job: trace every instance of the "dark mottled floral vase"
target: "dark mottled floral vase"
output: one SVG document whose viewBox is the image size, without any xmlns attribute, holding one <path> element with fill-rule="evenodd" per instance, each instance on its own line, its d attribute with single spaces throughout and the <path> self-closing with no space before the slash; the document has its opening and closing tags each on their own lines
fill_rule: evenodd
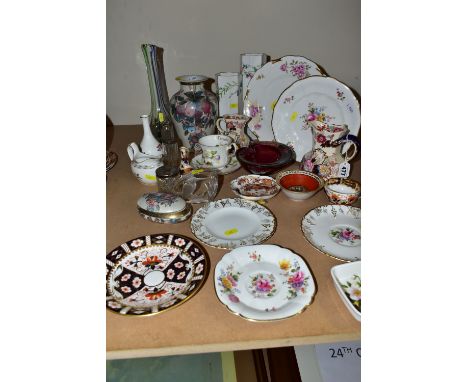
<svg viewBox="0 0 468 382">
<path fill-rule="evenodd" d="M 207 77 L 199 75 L 186 75 L 175 78 L 181 84 L 180 90 L 171 97 L 170 102 L 171 113 L 177 133 L 184 146 L 190 149 L 194 149 L 194 146 L 201 137 L 215 133 L 215 124 L 218 112 L 218 102 L 215 94 L 204 88 L 203 84 L 209 79 Z"/>
</svg>

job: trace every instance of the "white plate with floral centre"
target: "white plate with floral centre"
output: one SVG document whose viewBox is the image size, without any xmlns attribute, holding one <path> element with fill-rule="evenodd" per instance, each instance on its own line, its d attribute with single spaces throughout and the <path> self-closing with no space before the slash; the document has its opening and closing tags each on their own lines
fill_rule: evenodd
<svg viewBox="0 0 468 382">
<path fill-rule="evenodd" d="M 268 62 L 259 69 L 250 80 L 248 84 L 244 102 L 244 114 L 251 117 L 248 125 L 250 130 L 256 135 L 260 141 L 274 141 L 274 136 L 271 124 L 273 112 L 277 101 L 282 92 L 294 82 L 314 75 L 326 75 L 318 65 L 312 61 L 304 57 L 298 56 L 284 56 L 284 57 Z"/>
<path fill-rule="evenodd" d="M 196 294 L 202 286 L 208 275 L 210 266 L 208 255 L 200 244 L 189 238 L 181 235 L 164 233 L 139 237 L 122 244 L 110 252 L 106 257 L 106 307 L 116 313 L 129 316 L 140 316 L 157 314 L 180 305 L 188 300 Z"/>
<path fill-rule="evenodd" d="M 332 267 L 331 272 L 332 278 L 338 293 L 345 305 L 356 320 L 361 321 L 361 261 L 357 261 L 352 263 L 342 264 Z"/>
<path fill-rule="evenodd" d="M 331 77 L 313 76 L 296 82 L 286 89 L 279 98 L 274 110 L 272 120 L 272 127 L 275 139 L 279 142 L 294 148 L 297 160 L 301 162 L 302 156 L 313 148 L 313 142 L 312 123 L 317 121 L 337 125 L 347 125 L 350 134 L 358 136 L 360 128 L 360 107 L 358 101 L 352 92 L 346 85 Z"/>
<path fill-rule="evenodd" d="M 215 286 L 217 295 L 221 302 L 232 312 L 246 319 L 257 321 L 268 321 L 288 318 L 297 315 L 306 309 L 312 302 L 315 291 L 315 283 L 311 271 L 303 259 L 289 250 L 275 245 L 256 245 L 238 248 L 226 254 L 216 266 L 215 271 Z"/>
<path fill-rule="evenodd" d="M 302 221 L 302 230 L 305 237 L 313 246 L 321 252 L 334 258 L 345 261 L 357 261 L 361 259 L 361 212 L 360 208 L 348 206 L 332 205 L 325 205 L 313 209 L 306 214 Z"/>
<path fill-rule="evenodd" d="M 259 244 L 270 238 L 274 233 L 276 229 L 276 218 L 269 209 L 256 202 L 237 198 L 227 198 L 208 203 L 196 211 L 192 218 L 191 225 L 192 233 L 200 240 L 210 246 L 225 249 L 231 249 L 243 246 Z"/>
</svg>

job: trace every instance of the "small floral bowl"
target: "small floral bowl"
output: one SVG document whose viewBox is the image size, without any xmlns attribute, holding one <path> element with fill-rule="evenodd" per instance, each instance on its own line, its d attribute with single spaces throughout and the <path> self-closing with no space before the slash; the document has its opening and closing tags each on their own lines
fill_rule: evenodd
<svg viewBox="0 0 468 382">
<path fill-rule="evenodd" d="M 346 205 L 350 205 L 354 203 L 359 199 L 361 187 L 359 182 L 351 179 L 335 178 L 331 178 L 326 181 L 324 189 L 330 201 L 335 204 Z"/>
<path fill-rule="evenodd" d="M 287 171 L 284 171 L 278 174 L 276 178 L 277 183 L 279 184 L 282 190 L 289 199 L 296 201 L 306 200 L 314 195 L 323 187 L 324 183 L 323 179 L 318 176 L 307 171 L 297 170 L 291 170 Z"/>
</svg>

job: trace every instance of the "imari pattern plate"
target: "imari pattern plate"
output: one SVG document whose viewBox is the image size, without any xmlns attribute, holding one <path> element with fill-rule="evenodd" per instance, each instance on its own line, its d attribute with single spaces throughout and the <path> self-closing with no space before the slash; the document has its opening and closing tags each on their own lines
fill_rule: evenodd
<svg viewBox="0 0 468 382">
<path fill-rule="evenodd" d="M 110 252 L 106 257 L 106 307 L 112 311 L 123 315 L 140 316 L 156 314 L 180 305 L 195 295 L 202 286 L 208 275 L 210 266 L 208 255 L 200 244 L 187 237 L 180 235 L 164 233 L 139 237 L 122 244 Z"/>
<path fill-rule="evenodd" d="M 356 261 L 361 259 L 361 212 L 360 208 L 348 206 L 332 205 L 325 205 L 313 209 L 306 214 L 302 221 L 302 230 L 305 237 L 313 246 L 321 252 L 334 258 L 345 261 Z"/>
<path fill-rule="evenodd" d="M 232 199 L 223 199 L 211 202 L 198 209 L 192 218 L 191 225 L 191 230 L 195 236 L 206 244 L 215 247 L 225 249 L 232 249 L 242 246 L 258 244 L 263 242 L 270 238 L 274 233 L 276 229 L 276 218 L 269 209 L 255 202 L 238 198 Z"/>
<path fill-rule="evenodd" d="M 303 259 L 289 250 L 275 245 L 258 245 L 238 248 L 226 254 L 217 265 L 215 269 L 215 287 L 218 298 L 230 311 L 244 318 L 255 321 L 268 321 L 288 318 L 297 315 L 306 309 L 312 302 L 315 291 L 315 283 L 311 271 Z"/>
</svg>

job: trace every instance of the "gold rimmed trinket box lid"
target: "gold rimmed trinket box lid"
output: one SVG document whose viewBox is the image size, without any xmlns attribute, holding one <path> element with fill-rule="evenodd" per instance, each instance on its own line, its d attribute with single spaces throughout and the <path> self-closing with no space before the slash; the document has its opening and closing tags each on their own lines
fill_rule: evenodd
<svg viewBox="0 0 468 382">
<path fill-rule="evenodd" d="M 142 217 L 148 220 L 159 223 L 178 223 L 184 221 L 190 217 L 192 213 L 192 206 L 179 196 L 173 194 L 156 192 L 158 193 L 145 193 L 137 200 L 137 207 L 138 211 Z"/>
</svg>

